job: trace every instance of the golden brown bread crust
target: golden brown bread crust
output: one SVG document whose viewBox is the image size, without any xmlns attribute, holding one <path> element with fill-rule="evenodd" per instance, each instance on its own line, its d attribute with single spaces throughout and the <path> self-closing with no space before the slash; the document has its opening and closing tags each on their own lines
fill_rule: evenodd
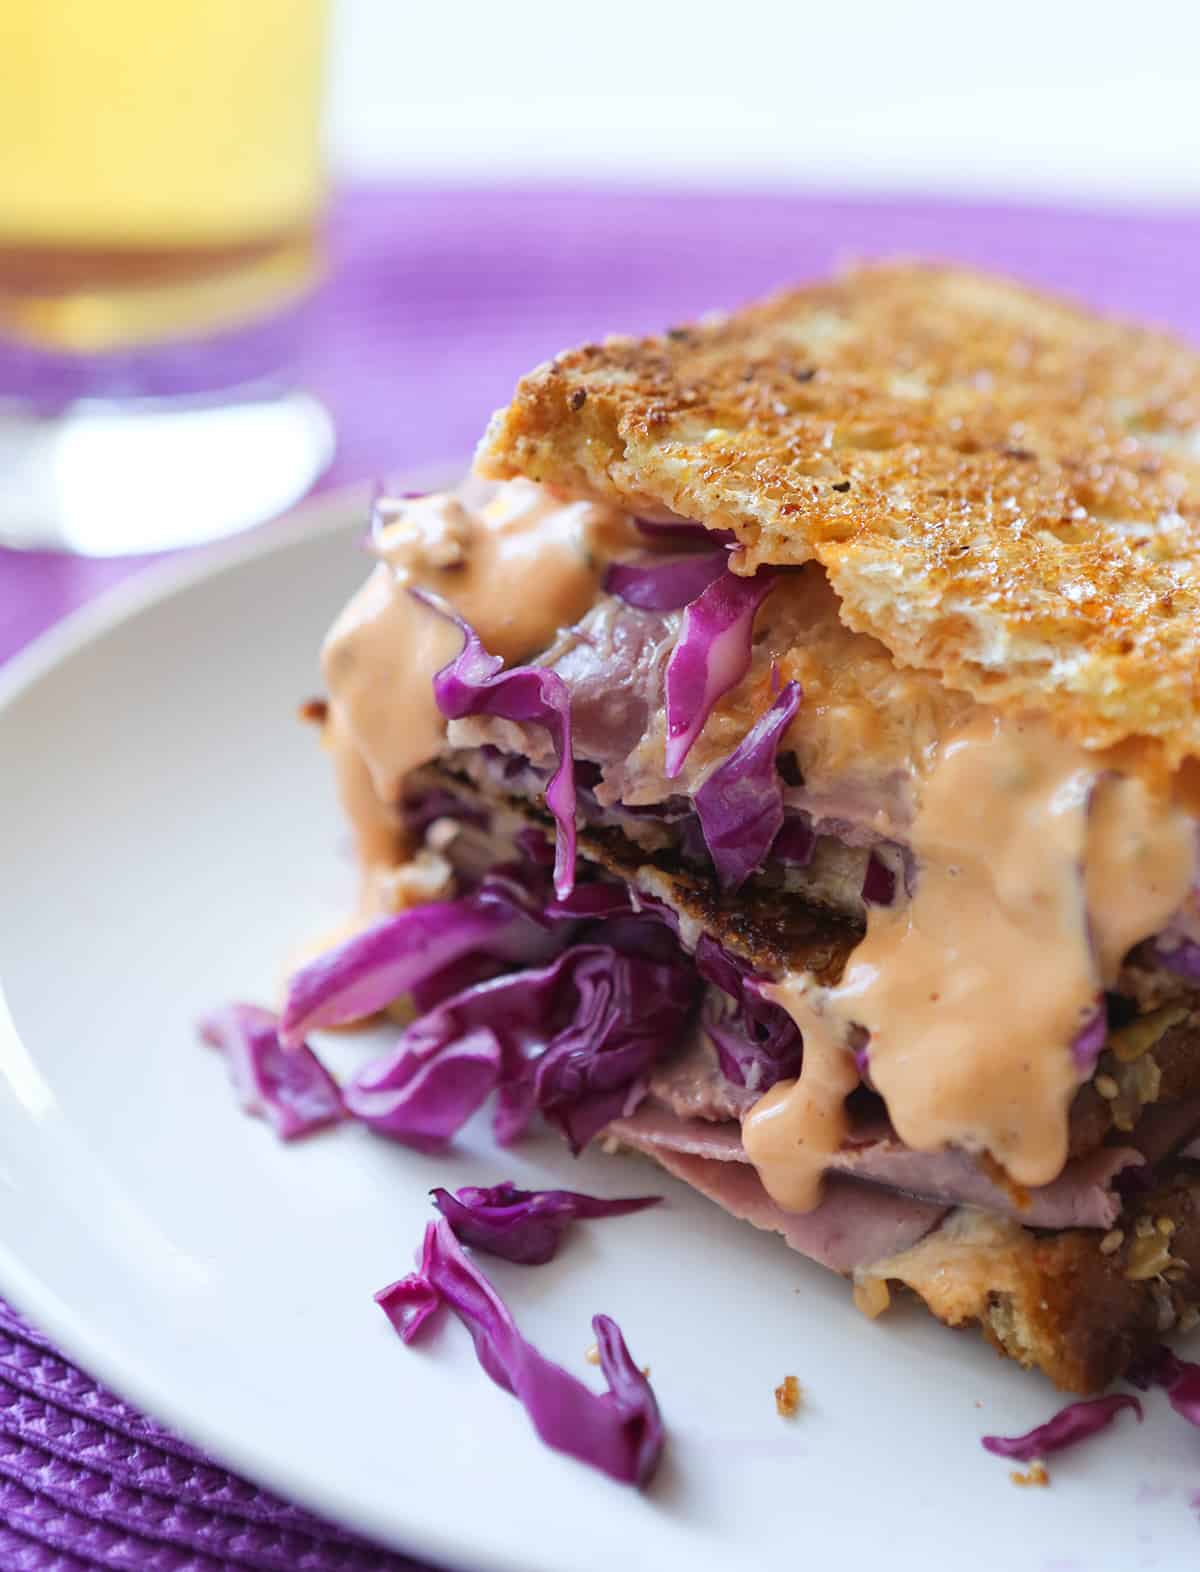
<svg viewBox="0 0 1200 1572">
<path fill-rule="evenodd" d="M 1099 1391 L 1123 1374 L 1133 1360 L 1172 1330 L 1193 1326 L 1200 1289 L 1200 1171 L 1184 1164 L 1173 1177 L 1129 1208 L 1118 1229 L 1106 1236 L 1094 1230 L 1075 1229 L 1044 1235 L 976 1213 L 958 1213 L 913 1250 L 879 1267 L 881 1277 L 911 1287 L 940 1319 L 953 1326 L 977 1325 L 997 1350 L 1026 1367 L 1038 1367 L 1060 1388 L 1085 1395 Z"/>
<path fill-rule="evenodd" d="M 1127 747 L 1130 761 L 1170 766 L 1200 755 L 1200 355 L 1166 336 L 1103 318 L 1001 279 L 953 268 L 896 264 L 860 270 L 655 339 L 616 338 L 568 352 L 526 376 L 480 446 L 479 467 L 494 478 L 521 474 L 566 490 L 601 495 L 644 513 L 673 513 L 734 530 L 744 549 L 736 566 L 819 560 L 838 594 L 845 623 L 879 638 L 898 660 L 1003 708 L 1045 710 L 1089 748 Z"/>
</svg>

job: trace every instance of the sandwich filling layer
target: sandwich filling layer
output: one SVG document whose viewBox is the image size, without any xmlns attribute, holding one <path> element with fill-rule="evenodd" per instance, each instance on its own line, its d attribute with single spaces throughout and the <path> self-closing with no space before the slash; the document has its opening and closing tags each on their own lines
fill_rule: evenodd
<svg viewBox="0 0 1200 1572">
<path fill-rule="evenodd" d="M 725 1098 L 683 1122 L 725 1132 L 765 1204 L 794 1219 L 871 1185 L 925 1199 L 888 1250 L 910 1247 L 909 1224 L 927 1230 L 950 1202 L 1021 1211 L 1058 1185 L 1073 1166 L 1073 1129 L 1106 1042 L 1137 1008 L 1121 997 L 1129 954 L 1155 940 L 1156 965 L 1182 972 L 1193 948 L 1196 823 L 1182 808 L 1107 757 L 1063 738 L 1043 715 L 999 712 L 921 672 L 899 668 L 881 644 L 844 626 L 823 570 L 814 563 L 751 577 L 740 549 L 682 520 L 639 521 L 611 504 L 566 498 L 518 479 L 488 495 L 427 497 L 384 506 L 373 533 L 378 566 L 326 640 L 327 736 L 364 868 L 364 916 L 373 918 L 455 888 L 462 877 L 407 808 L 423 768 L 436 763 L 458 812 L 520 811 L 541 824 L 556 781 L 560 838 L 580 832 L 584 867 L 624 881 L 633 908 L 667 921 L 703 979 L 703 1000 L 687 1038 L 660 1044 L 664 1067 L 699 1051 Z M 468 707 L 448 720 L 434 682 L 460 659 L 466 635 L 454 613 L 510 671 L 538 672 L 538 702 Z M 648 1134 L 655 1079 L 632 1083 L 616 1134 L 716 1183 L 714 1150 Z M 1091 1188 L 1083 1225 L 1107 1227 L 1121 1170 L 1148 1158 L 1129 1144 L 1109 1147 L 1071 1194 Z M 790 913 L 803 907 L 845 938 L 817 963 L 788 940 Z"/>
</svg>

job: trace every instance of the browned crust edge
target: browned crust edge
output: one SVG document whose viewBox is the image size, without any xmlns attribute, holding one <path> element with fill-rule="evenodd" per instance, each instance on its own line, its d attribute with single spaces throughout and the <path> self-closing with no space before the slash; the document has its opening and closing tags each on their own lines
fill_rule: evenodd
<svg viewBox="0 0 1200 1572">
<path fill-rule="evenodd" d="M 1027 1368 L 1039 1368 L 1060 1389 L 1085 1395 L 1100 1391 L 1122 1375 L 1136 1357 L 1168 1333 L 1191 1322 L 1200 1294 L 1200 1170 L 1181 1171 L 1130 1209 L 1112 1233 L 1077 1229 L 1042 1236 L 1023 1229 L 1004 1260 L 996 1260 L 997 1281 L 1010 1280 L 1007 1288 L 983 1287 L 973 1313 L 940 1314 L 918 1289 L 918 1296 L 948 1325 L 976 1325 L 996 1350 Z"/>
</svg>

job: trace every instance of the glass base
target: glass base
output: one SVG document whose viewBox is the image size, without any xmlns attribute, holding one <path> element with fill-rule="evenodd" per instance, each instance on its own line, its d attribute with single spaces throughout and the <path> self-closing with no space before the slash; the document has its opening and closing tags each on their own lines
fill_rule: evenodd
<svg viewBox="0 0 1200 1572">
<path fill-rule="evenodd" d="M 92 556 L 109 556 L 152 552 L 215 540 L 265 521 L 300 499 L 329 464 L 334 450 L 333 424 L 323 405 L 308 393 L 247 394 L 232 401 L 173 399 L 135 401 L 82 400 L 50 415 L 17 404 L 0 402 L 0 544 L 25 549 L 55 549 Z"/>
</svg>

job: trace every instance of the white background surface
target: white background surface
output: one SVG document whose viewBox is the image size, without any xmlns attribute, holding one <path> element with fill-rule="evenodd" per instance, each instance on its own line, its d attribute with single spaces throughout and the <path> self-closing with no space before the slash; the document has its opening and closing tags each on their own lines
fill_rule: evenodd
<svg viewBox="0 0 1200 1572">
<path fill-rule="evenodd" d="M 195 1040 L 195 1016 L 231 993 L 270 998 L 290 946 L 345 909 L 350 878 L 327 760 L 294 715 L 295 697 L 316 687 L 316 642 L 333 609 L 363 576 L 362 509 L 349 521 L 335 497 L 315 505 L 316 535 L 301 522 L 238 544 L 234 566 L 208 575 L 194 563 L 176 593 L 158 599 L 153 572 L 63 626 L 0 673 L 0 794 L 20 809 L 0 814 L 0 1281 L 39 1325 L 103 1380 L 245 1473 L 394 1543 L 472 1572 L 860 1572 L 1171 1572 L 1196 1565 L 1200 1438 L 1153 1393 L 1140 1429 L 1127 1415 L 1089 1444 L 1051 1461 L 1052 1489 L 1016 1491 L 1007 1464 L 979 1446 L 981 1433 L 1021 1434 L 1060 1404 L 1046 1382 L 996 1358 L 976 1334 L 952 1335 L 910 1305 L 870 1323 L 851 1308 L 849 1286 L 643 1164 L 588 1153 L 576 1163 L 549 1133 L 499 1154 L 481 1117 L 435 1160 L 348 1125 L 289 1147 L 238 1111 L 220 1058 Z M 480 1372 L 464 1329 L 451 1321 L 422 1347 L 404 1348 L 372 1301 L 372 1291 L 407 1270 L 430 1209 L 427 1188 L 503 1179 L 611 1194 L 662 1191 L 662 1208 L 578 1229 L 558 1260 L 537 1270 L 488 1262 L 523 1331 L 584 1380 L 591 1314 L 610 1312 L 652 1374 L 671 1439 L 653 1489 L 638 1494 L 540 1446 L 519 1406 Z M 340 1033 L 320 1043 L 339 1073 L 381 1045 Z M 777 1417 L 771 1389 L 794 1372 L 806 1397 L 794 1424 Z"/>
<path fill-rule="evenodd" d="M 727 183 L 1180 203 L 1200 200 L 1200 5 L 1193 0 L 1006 0 L 1000 5 L 959 0 L 747 0 L 684 4 L 645 0 L 512 0 L 504 5 L 465 0 L 336 0 L 330 130 L 335 163 L 357 174 L 485 180 L 582 176 L 627 182 Z"/>
</svg>

